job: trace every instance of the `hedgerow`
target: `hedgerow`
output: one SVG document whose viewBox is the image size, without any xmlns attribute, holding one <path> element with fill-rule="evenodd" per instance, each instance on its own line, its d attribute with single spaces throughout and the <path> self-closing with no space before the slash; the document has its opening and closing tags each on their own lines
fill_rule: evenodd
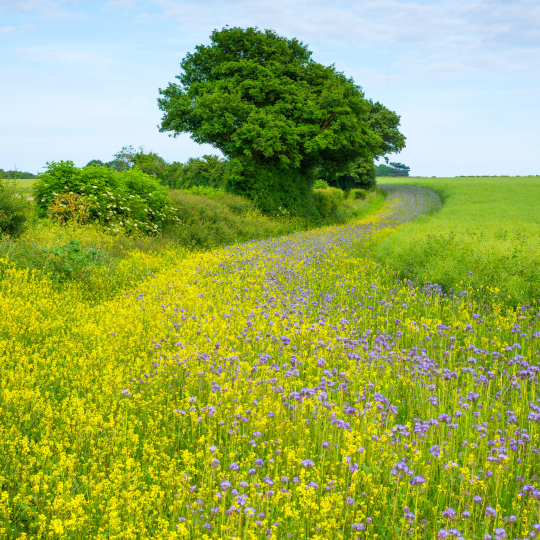
<svg viewBox="0 0 540 540">
<path fill-rule="evenodd" d="M 175 219 L 173 210 L 168 199 L 166 188 L 159 183 L 158 179 L 135 168 L 120 172 L 108 167 L 92 166 L 77 168 L 72 161 L 47 162 L 47 171 L 33 184 L 39 216 L 43 217 L 50 214 L 51 206 L 57 207 L 62 205 L 64 196 L 70 194 L 78 196 L 86 205 L 90 221 L 97 222 L 112 232 L 119 231 L 153 233 L 160 231 L 167 222 Z"/>
</svg>

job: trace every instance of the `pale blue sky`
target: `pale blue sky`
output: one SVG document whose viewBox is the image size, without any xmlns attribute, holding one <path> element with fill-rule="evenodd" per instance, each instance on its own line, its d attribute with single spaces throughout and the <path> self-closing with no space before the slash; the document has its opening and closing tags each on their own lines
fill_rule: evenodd
<svg viewBox="0 0 540 540">
<path fill-rule="evenodd" d="M 144 146 L 170 160 L 183 160 L 216 151 L 193 143 L 187 135 L 175 140 L 157 132 L 161 114 L 156 105 L 159 87 L 165 87 L 179 72 L 179 61 L 198 44 L 207 43 L 211 30 L 225 26 L 270 28 L 287 37 L 296 37 L 309 45 L 315 60 L 327 65 L 333 63 L 363 87 L 367 97 L 380 101 L 402 116 L 402 131 L 407 137 L 407 149 L 390 159 L 410 165 L 412 175 L 437 176 L 469 174 L 540 174 L 540 0 L 373 1 L 233 0 L 139 0 L 91 1 L 85 0 L 0 0 L 0 168 L 39 171 L 48 160 L 72 160 L 80 166 L 92 159 L 109 160 L 123 145 Z"/>
</svg>

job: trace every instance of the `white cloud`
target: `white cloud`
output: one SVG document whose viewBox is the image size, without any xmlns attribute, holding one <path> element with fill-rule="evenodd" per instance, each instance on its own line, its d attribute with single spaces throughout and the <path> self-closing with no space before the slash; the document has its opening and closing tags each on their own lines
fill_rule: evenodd
<svg viewBox="0 0 540 540">
<path fill-rule="evenodd" d="M 110 0 L 107 4 L 107 8 L 132 8 L 136 7 L 136 5 L 134 1 L 130 0 Z"/>
<path fill-rule="evenodd" d="M 14 54 L 35 60 L 49 62 L 57 62 L 69 64 L 76 64 L 82 68 L 93 66 L 121 65 L 122 61 L 115 57 L 118 47 L 104 44 L 99 45 L 91 44 L 78 44 L 76 45 L 61 45 L 22 47 L 12 52 Z"/>
<path fill-rule="evenodd" d="M 306 0 L 290 2 L 277 2 L 273 0 L 194 1 L 152 0 L 161 9 L 163 18 L 175 18 L 183 27 L 204 26 L 210 28 L 220 28 L 226 24 L 274 29 L 284 35 L 295 35 L 306 42 L 326 43 L 331 46 L 348 44 L 359 53 L 392 48 L 398 60 L 395 65 L 405 72 L 409 71 L 448 78 L 474 72 L 488 72 L 496 76 L 504 76 L 507 71 L 523 76 L 529 76 L 533 70 L 540 66 L 540 4 L 535 0 L 519 0 L 511 2 L 500 0 L 459 1 L 425 4 L 387 0 L 360 2 L 335 1 L 331 3 Z M 416 58 L 409 63 L 409 51 L 414 51 Z"/>
<path fill-rule="evenodd" d="M 21 12 L 28 15 L 35 14 L 42 18 L 50 20 L 61 20 L 73 17 L 82 17 L 82 11 L 74 11 L 71 7 L 78 6 L 82 6 L 89 0 L 59 0 L 55 1 L 51 0 L 0 0 L 0 8 L 10 12 Z"/>
<path fill-rule="evenodd" d="M 401 115 L 408 148 L 395 159 L 409 164 L 416 174 L 461 174 L 475 171 L 479 174 L 500 174 L 519 164 L 523 174 L 537 167 L 540 77 L 540 0 L 348 0 L 211 0 L 0 0 L 0 13 L 8 39 L 0 40 L 5 50 L 0 76 L 0 100 L 5 105 L 1 115 L 9 135 L 0 136 L 3 155 L 27 170 L 36 170 L 48 159 L 74 159 L 80 165 L 93 158 L 107 159 L 124 144 L 144 144 L 170 159 L 183 160 L 212 150 L 198 147 L 186 136 L 174 141 L 156 130 L 160 115 L 156 106 L 157 88 L 166 86 L 178 71 L 178 60 L 200 43 L 206 43 L 212 29 L 228 26 L 271 28 L 288 37 L 295 36 L 309 45 L 317 61 L 335 65 L 364 87 L 367 96 L 380 101 Z M 25 27 L 33 30 L 23 35 Z"/>
</svg>

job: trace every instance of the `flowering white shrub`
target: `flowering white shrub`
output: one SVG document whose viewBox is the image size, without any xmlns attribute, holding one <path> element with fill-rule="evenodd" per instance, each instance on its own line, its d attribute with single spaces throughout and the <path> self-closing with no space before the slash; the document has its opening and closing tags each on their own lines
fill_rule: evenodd
<svg viewBox="0 0 540 540">
<path fill-rule="evenodd" d="M 159 232 L 167 221 L 178 220 L 167 196 L 167 189 L 154 177 L 136 168 L 119 172 L 107 167 L 94 166 L 79 168 L 69 161 L 47 163 L 47 170 L 34 185 L 37 204 L 41 215 L 49 215 L 51 207 L 60 196 L 73 193 L 86 203 L 88 210 L 88 220 L 99 223 L 111 232 L 125 231 L 151 234 Z"/>
</svg>

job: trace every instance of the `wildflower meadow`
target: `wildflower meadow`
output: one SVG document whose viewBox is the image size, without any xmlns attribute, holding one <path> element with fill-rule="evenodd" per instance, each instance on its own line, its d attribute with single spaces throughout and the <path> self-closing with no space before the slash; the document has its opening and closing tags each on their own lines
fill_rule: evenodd
<svg viewBox="0 0 540 540">
<path fill-rule="evenodd" d="M 315 539 L 520 539 L 540 537 L 540 400 L 537 394 L 540 331 L 538 303 L 511 309 L 502 304 L 495 288 L 484 291 L 482 304 L 465 280 L 462 289 L 449 291 L 429 282 L 421 286 L 402 278 L 371 255 L 366 245 L 422 214 L 436 211 L 442 205 L 436 193 L 422 187 L 386 186 L 388 197 L 380 212 L 350 223 L 193 253 L 167 248 L 159 256 L 134 252 L 132 261 L 154 257 L 152 271 L 140 282 L 127 281 L 115 296 L 100 300 L 89 296 L 76 282 L 58 289 L 50 278 L 0 262 L 0 356 L 0 537 L 10 539 Z M 108 280 L 105 271 L 95 279 Z"/>
</svg>

